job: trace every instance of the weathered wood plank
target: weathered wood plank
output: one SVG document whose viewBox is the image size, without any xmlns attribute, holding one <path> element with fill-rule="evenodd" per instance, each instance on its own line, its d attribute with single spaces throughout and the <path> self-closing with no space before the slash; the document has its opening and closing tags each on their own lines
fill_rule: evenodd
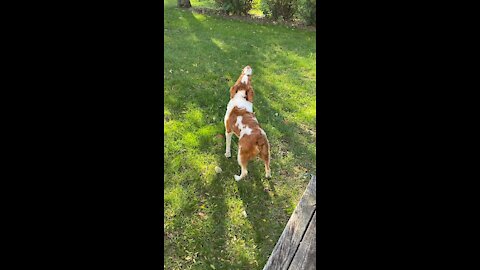
<svg viewBox="0 0 480 270">
<path fill-rule="evenodd" d="M 275 246 L 263 270 L 287 270 L 291 263 L 297 251 L 311 219 L 316 209 L 316 177 L 313 175 L 301 199 L 294 212 L 290 218 L 283 232 Z"/>
<path fill-rule="evenodd" d="M 288 270 L 316 270 L 316 210 L 309 225 L 307 231 L 304 236 L 301 242 L 298 250 L 294 257 L 294 258 Z"/>
</svg>

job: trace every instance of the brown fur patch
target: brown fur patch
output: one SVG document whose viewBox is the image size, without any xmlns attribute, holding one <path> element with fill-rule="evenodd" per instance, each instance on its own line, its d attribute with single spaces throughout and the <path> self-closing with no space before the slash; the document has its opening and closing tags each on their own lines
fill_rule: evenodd
<svg viewBox="0 0 480 270">
<path fill-rule="evenodd" d="M 269 164 L 269 146 L 268 139 L 262 134 L 260 125 L 254 120 L 256 119 L 254 114 L 246 111 L 245 109 L 238 109 L 236 106 L 232 111 L 227 121 L 227 127 L 226 125 L 227 132 L 233 131 L 238 138 L 239 136 L 239 142 L 238 144 L 241 149 L 241 153 L 240 154 L 242 158 L 241 163 L 244 164 L 253 158 L 260 153 L 261 153 L 260 157 L 265 161 L 267 159 Z M 249 135 L 246 134 L 240 138 L 240 131 L 241 132 L 240 128 L 236 125 L 238 116 L 242 116 L 242 124 L 246 126 L 252 130 Z"/>
</svg>

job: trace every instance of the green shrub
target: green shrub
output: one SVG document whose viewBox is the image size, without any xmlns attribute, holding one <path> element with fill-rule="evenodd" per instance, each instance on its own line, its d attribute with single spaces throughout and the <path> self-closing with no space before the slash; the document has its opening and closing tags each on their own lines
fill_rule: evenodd
<svg viewBox="0 0 480 270">
<path fill-rule="evenodd" d="M 227 14 L 246 15 L 247 15 L 248 11 L 252 8 L 252 4 L 253 0 L 215 0 L 215 1 L 219 7 L 220 6 Z"/>
<path fill-rule="evenodd" d="M 296 12 L 298 4 L 298 0 L 264 0 L 261 5 L 263 14 L 266 16 L 271 17 L 275 20 L 279 19 L 280 17 L 287 21 L 291 20 Z"/>
<path fill-rule="evenodd" d="M 298 5 L 298 14 L 301 19 L 308 25 L 316 25 L 316 0 L 299 0 Z"/>
</svg>

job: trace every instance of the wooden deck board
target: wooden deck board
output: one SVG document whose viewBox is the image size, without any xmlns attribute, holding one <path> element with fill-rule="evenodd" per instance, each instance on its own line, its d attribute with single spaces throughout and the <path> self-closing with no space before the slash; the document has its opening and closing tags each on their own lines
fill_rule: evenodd
<svg viewBox="0 0 480 270">
<path fill-rule="evenodd" d="M 307 231 L 291 264 L 288 270 L 316 270 L 316 210 L 309 225 Z"/>
<path fill-rule="evenodd" d="M 313 219 L 316 218 L 316 177 L 313 176 L 294 212 L 290 218 L 283 232 L 275 246 L 263 270 L 288 270 L 292 267 L 291 269 L 304 269 L 299 267 L 314 267 L 306 269 L 315 269 L 315 251 L 311 252 L 311 245 L 315 246 L 316 238 L 316 231 L 315 227 L 316 223 Z M 299 258 L 295 258 L 298 254 Z"/>
</svg>

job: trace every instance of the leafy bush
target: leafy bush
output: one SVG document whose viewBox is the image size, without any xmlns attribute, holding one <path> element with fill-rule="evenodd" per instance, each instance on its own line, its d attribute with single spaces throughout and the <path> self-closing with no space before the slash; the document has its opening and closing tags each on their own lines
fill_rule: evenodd
<svg viewBox="0 0 480 270">
<path fill-rule="evenodd" d="M 316 0 L 299 0 L 298 7 L 298 14 L 302 20 L 306 22 L 308 26 L 309 25 L 315 25 L 316 23 Z"/>
<path fill-rule="evenodd" d="M 288 21 L 292 19 L 297 10 L 298 0 L 263 0 L 262 3 L 262 11 L 265 16 L 271 17 L 275 20 L 279 19 L 281 16 L 284 20 Z"/>
<path fill-rule="evenodd" d="M 247 15 L 248 11 L 252 8 L 252 4 L 253 0 L 215 0 L 216 3 L 228 14 L 233 13 L 231 14 L 242 15 Z"/>
<path fill-rule="evenodd" d="M 177 6 L 180 7 L 186 8 L 190 8 L 191 6 L 190 0 L 177 0 Z"/>
</svg>

